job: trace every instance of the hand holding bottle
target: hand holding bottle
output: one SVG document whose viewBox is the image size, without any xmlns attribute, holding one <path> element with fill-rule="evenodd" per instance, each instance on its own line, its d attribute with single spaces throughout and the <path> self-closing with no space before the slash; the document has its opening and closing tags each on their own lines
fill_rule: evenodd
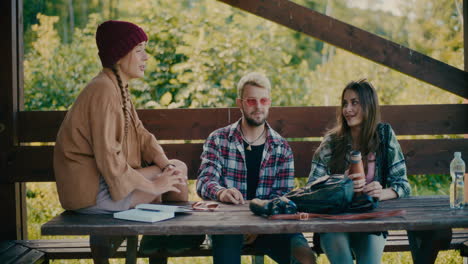
<svg viewBox="0 0 468 264">
<path fill-rule="evenodd" d="M 365 181 L 364 174 L 360 173 L 356 173 L 352 174 L 349 173 L 350 170 L 345 171 L 345 175 L 353 181 L 354 187 L 354 192 L 357 193 L 362 193 L 365 186 Z"/>
<path fill-rule="evenodd" d="M 347 174 L 350 179 L 353 180 L 354 186 L 354 191 L 357 195 L 361 194 L 365 185 L 365 178 L 364 169 L 361 157 L 361 153 L 358 151 L 353 151 L 351 152 L 350 163 L 351 163 L 349 169 L 346 174 Z"/>
<path fill-rule="evenodd" d="M 372 197 L 378 198 L 380 200 L 382 194 L 383 188 L 379 181 L 374 181 L 364 186 L 363 191 L 363 192 Z"/>
</svg>

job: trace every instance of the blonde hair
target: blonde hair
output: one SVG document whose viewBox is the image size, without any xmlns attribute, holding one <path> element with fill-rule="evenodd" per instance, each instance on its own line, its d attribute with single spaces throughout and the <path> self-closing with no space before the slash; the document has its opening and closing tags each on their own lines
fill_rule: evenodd
<svg viewBox="0 0 468 264">
<path fill-rule="evenodd" d="M 251 72 L 241 78 L 237 85 L 237 92 L 238 98 L 242 98 L 243 93 L 245 85 L 251 85 L 264 88 L 268 91 L 269 95 L 271 91 L 271 86 L 270 82 L 266 76 L 260 73 L 256 72 Z"/>
</svg>

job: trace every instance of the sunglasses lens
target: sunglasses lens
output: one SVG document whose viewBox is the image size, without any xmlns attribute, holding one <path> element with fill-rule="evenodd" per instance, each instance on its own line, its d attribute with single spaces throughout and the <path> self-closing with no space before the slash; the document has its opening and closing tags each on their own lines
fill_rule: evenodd
<svg viewBox="0 0 468 264">
<path fill-rule="evenodd" d="M 246 99 L 246 101 L 247 105 L 251 106 L 255 106 L 257 101 L 257 100 L 253 98 L 250 98 Z"/>
<path fill-rule="evenodd" d="M 257 103 L 258 103 L 264 106 L 267 106 L 271 104 L 271 99 L 269 98 L 263 97 L 258 100 L 255 98 L 250 98 L 244 99 L 244 100 L 248 106 L 252 106 L 250 107 L 257 105 Z"/>
<path fill-rule="evenodd" d="M 261 98 L 260 101 L 261 104 L 265 106 L 270 104 L 271 102 L 272 101 L 268 98 Z"/>
</svg>

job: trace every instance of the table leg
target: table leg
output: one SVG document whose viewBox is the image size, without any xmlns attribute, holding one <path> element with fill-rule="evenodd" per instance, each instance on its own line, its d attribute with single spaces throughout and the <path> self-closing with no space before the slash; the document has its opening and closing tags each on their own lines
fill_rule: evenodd
<svg viewBox="0 0 468 264">
<path fill-rule="evenodd" d="M 138 237 L 139 236 L 128 236 L 127 239 L 127 243 L 126 260 L 126 264 L 136 264 L 137 256 Z"/>
<path fill-rule="evenodd" d="M 452 238 L 452 231 L 449 227 L 448 229 L 429 230 L 415 231 L 407 231 L 411 253 L 413 259 L 413 263 L 418 264 L 428 264 L 435 263 L 439 250 L 448 249 Z"/>
<path fill-rule="evenodd" d="M 90 235 L 90 246 L 94 264 L 109 264 L 109 258 L 113 256 L 123 241 L 125 237 L 117 236 L 104 236 Z"/>
</svg>

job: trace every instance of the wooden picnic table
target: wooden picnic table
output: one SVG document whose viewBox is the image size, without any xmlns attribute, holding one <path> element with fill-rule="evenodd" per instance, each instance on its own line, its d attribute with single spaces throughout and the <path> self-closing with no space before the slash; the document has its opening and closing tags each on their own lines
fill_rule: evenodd
<svg viewBox="0 0 468 264">
<path fill-rule="evenodd" d="M 202 234 L 248 234 L 314 232 L 359 232 L 401 230 L 436 230 L 468 227 L 468 209 L 462 210 L 450 210 L 448 196 L 416 196 L 381 202 L 377 211 L 385 211 L 399 209 L 406 209 L 406 214 L 402 216 L 362 220 L 331 220 L 316 218 L 305 221 L 295 220 L 269 220 L 264 217 L 257 216 L 250 212 L 248 204 L 240 205 L 231 205 L 221 204 L 217 210 L 212 212 L 198 211 L 186 214 L 178 214 L 175 218 L 159 222 L 151 223 L 138 222 L 115 219 L 110 215 L 84 215 L 71 212 L 65 212 L 44 224 L 41 229 L 43 235 L 65 235 L 126 236 L 128 240 L 127 245 L 127 263 L 136 263 L 137 241 L 137 235 L 179 235 Z"/>
</svg>

